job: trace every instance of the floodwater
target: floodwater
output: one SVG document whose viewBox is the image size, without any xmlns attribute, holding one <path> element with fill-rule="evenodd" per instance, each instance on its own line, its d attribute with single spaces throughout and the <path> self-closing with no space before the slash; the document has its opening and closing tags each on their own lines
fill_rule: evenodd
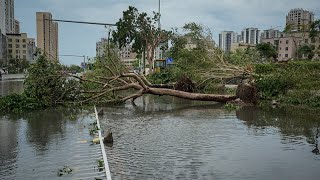
<svg viewBox="0 0 320 180">
<path fill-rule="evenodd" d="M 306 179 L 318 179 L 320 175 L 320 159 L 318 145 L 320 130 L 319 112 L 295 109 L 271 109 L 260 110 L 251 106 L 237 111 L 228 112 L 219 104 L 188 101 L 170 97 L 145 96 L 136 100 L 136 106 L 130 103 L 120 106 L 104 107 L 105 114 L 101 119 L 102 130 L 112 129 L 114 140 L 113 146 L 106 146 L 106 151 L 113 179 L 243 179 Z M 57 171 L 65 165 L 74 166 L 73 159 L 73 151 L 79 149 L 73 143 L 80 140 L 75 134 L 79 132 L 87 132 L 85 122 L 93 118 L 91 112 L 87 113 L 77 110 L 64 108 L 43 110 L 17 115 L 4 114 L 0 116 L 0 179 L 73 179 L 73 176 L 57 177 Z M 78 115 L 78 120 L 70 120 L 70 115 Z"/>
<path fill-rule="evenodd" d="M 317 152 L 320 123 L 319 116 L 313 112 L 281 109 L 273 109 L 262 111 L 252 107 L 245 108 L 236 112 L 227 112 L 219 104 L 198 103 L 167 97 L 161 98 L 148 96 L 142 99 L 138 99 L 137 106 L 129 105 L 105 108 L 106 114 L 101 123 L 103 128 L 112 130 L 115 142 L 112 147 L 106 148 L 113 178 L 118 179 L 241 179 L 318 179 L 320 175 L 320 157 Z"/>
</svg>

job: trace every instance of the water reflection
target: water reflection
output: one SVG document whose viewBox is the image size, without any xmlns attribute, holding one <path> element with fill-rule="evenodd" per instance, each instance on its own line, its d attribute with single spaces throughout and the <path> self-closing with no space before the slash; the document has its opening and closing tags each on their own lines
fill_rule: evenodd
<svg viewBox="0 0 320 180">
<path fill-rule="evenodd" d="M 115 141 L 112 147 L 106 147 L 108 157 L 113 177 L 117 179 L 151 179 L 155 177 L 162 179 L 302 179 L 313 179 L 319 175 L 317 167 L 320 163 L 320 159 L 316 155 L 318 143 L 317 138 L 318 116 L 311 112 L 286 109 L 273 109 L 261 110 L 254 107 L 247 107 L 236 112 L 227 112 L 221 104 L 188 101 L 170 97 L 146 96 L 136 100 L 136 106 L 130 104 L 114 107 L 105 107 L 106 116 L 101 120 L 102 128 L 112 128 Z M 310 165 L 314 165 L 309 168 L 301 168 Z"/>
<path fill-rule="evenodd" d="M 294 142 L 292 139 L 298 140 L 303 138 L 300 137 L 305 137 L 307 142 L 315 146 L 315 150 L 311 150 L 314 153 L 319 155 L 318 144 L 320 121 L 318 117 L 320 117 L 320 113 L 315 110 L 306 109 L 290 108 L 279 108 L 275 109 L 271 108 L 261 110 L 255 107 L 246 107 L 236 112 L 237 118 L 244 121 L 247 126 L 249 127 L 262 129 L 268 127 L 277 127 L 283 137 L 283 143 Z"/>
<path fill-rule="evenodd" d="M 14 114 L 0 115 L 0 139 L 1 143 L 0 150 L 0 177 L 4 177 L 6 179 L 26 179 L 23 177 L 39 177 L 47 176 L 56 178 L 56 173 L 49 169 L 45 169 L 51 166 L 61 166 L 61 161 L 66 161 L 59 156 L 69 153 L 69 149 L 65 150 L 62 148 L 67 146 L 73 140 L 71 135 L 68 131 L 79 123 L 80 121 L 70 120 L 70 115 L 75 116 L 83 116 L 86 112 L 78 109 L 68 108 L 53 108 L 45 110 L 31 112 L 23 114 Z M 35 174 L 37 169 L 39 174 Z M 52 167 L 54 171 L 56 167 Z"/>
</svg>

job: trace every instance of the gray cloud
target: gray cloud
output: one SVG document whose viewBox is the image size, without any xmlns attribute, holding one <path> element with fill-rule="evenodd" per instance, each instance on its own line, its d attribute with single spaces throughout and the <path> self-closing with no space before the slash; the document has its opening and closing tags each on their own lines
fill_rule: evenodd
<svg viewBox="0 0 320 180">
<path fill-rule="evenodd" d="M 289 10 L 293 8 L 303 8 L 312 11 L 316 14 L 316 18 L 319 18 L 320 4 L 317 0 L 226 0 L 161 0 L 162 10 L 162 27 L 169 29 L 172 27 L 181 27 L 188 22 L 195 22 L 200 23 L 210 28 L 214 34 L 215 40 L 220 31 L 225 30 L 233 30 L 239 32 L 246 27 L 256 27 L 263 29 L 278 26 L 283 30 L 285 23 L 285 17 Z M 158 9 L 158 0 L 48 0 L 44 1 L 34 0 L 16 0 L 16 6 L 21 6 L 15 11 L 27 11 L 34 10 L 33 14 L 40 9 L 52 12 L 55 18 L 88 21 L 115 23 L 121 16 L 123 11 L 127 9 L 129 5 L 137 7 L 140 11 L 144 11 L 150 14 Z M 73 36 L 81 33 L 81 37 L 85 37 L 86 42 L 91 43 L 90 45 L 83 45 L 79 44 L 79 48 L 88 54 L 94 56 L 95 42 L 106 33 L 101 27 L 81 27 Z M 70 49 L 71 43 L 66 38 L 59 41 L 62 43 L 61 48 Z M 70 33 L 72 27 L 69 25 L 61 25 L 60 33 Z M 27 28 L 30 23 L 23 22 Z M 91 34 L 85 35 L 85 31 L 89 31 Z M 23 12 L 20 12 L 23 20 Z M 75 36 L 72 40 L 78 40 Z M 30 24 L 34 25 L 34 22 Z"/>
</svg>

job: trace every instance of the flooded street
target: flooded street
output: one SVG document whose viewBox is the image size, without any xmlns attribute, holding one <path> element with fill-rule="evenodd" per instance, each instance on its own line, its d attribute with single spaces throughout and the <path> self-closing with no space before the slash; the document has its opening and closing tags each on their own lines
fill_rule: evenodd
<svg viewBox="0 0 320 180">
<path fill-rule="evenodd" d="M 129 103 L 120 106 L 104 107 L 105 115 L 100 119 L 103 131 L 111 129 L 113 133 L 114 143 L 112 147 L 106 146 L 106 151 L 113 179 L 255 179 L 317 179 L 320 175 L 320 157 L 317 152 L 320 122 L 318 114 L 313 111 L 289 109 L 267 109 L 263 111 L 256 108 L 250 107 L 231 112 L 226 111 L 222 105 L 211 103 L 193 102 L 170 97 L 145 96 L 136 100 L 136 107 Z M 74 109 L 61 108 L 36 111 L 18 115 L 0 114 L 0 179 L 58 179 L 57 170 L 65 165 L 77 168 L 72 158 L 82 158 L 74 156 L 73 151 L 84 148 L 74 144 L 82 139 L 74 137 L 77 132 L 87 132 L 85 121 L 92 120 L 92 112 L 86 113 Z M 78 115 L 78 120 L 70 120 L 70 116 Z M 22 84 L 15 86 L 15 82 L 11 82 L 11 87 L 21 87 Z M 72 179 L 73 175 L 59 178 L 63 179 Z M 90 140 L 89 135 L 86 140 Z"/>
<path fill-rule="evenodd" d="M 203 103 L 194 103 L 169 97 L 165 98 L 146 97 L 144 101 L 140 101 L 136 108 L 130 104 L 125 106 L 106 108 L 108 113 L 102 122 L 102 127 L 111 128 L 114 135 L 115 142 L 112 148 L 106 148 L 112 173 L 114 179 L 226 179 L 317 179 L 319 175 L 320 157 L 312 152 L 316 146 L 317 129 L 320 123 L 316 116 L 306 113 L 295 113 L 285 110 L 272 110 L 264 112 L 254 108 L 248 108 L 233 112 L 227 112 L 219 105 Z"/>
</svg>

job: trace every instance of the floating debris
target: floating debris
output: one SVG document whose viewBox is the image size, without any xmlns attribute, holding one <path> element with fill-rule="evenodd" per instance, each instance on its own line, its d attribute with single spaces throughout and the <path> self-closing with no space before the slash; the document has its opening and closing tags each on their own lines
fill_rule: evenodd
<svg viewBox="0 0 320 180">
<path fill-rule="evenodd" d="M 97 125 L 97 121 L 93 121 L 95 122 L 88 124 L 92 127 L 89 128 L 89 131 L 90 135 L 94 135 L 98 133 L 98 130 L 100 130 Z"/>
<path fill-rule="evenodd" d="M 64 168 L 58 170 L 58 176 L 61 176 L 67 174 L 71 174 L 73 170 L 73 169 L 67 166 L 62 167 Z"/>
<path fill-rule="evenodd" d="M 104 170 L 104 162 L 101 158 L 99 161 L 98 159 L 98 169 L 100 172 Z"/>
</svg>

